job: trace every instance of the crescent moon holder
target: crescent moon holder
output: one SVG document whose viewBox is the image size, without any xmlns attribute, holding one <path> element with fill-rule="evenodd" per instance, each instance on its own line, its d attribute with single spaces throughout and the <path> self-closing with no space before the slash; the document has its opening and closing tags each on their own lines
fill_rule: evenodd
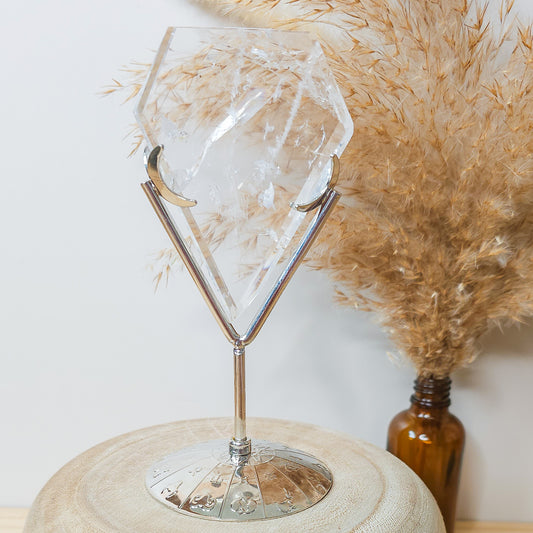
<svg viewBox="0 0 533 533">
<path fill-rule="evenodd" d="M 239 334 L 233 324 L 227 320 L 202 272 L 198 267 L 167 209 L 163 200 L 181 208 L 195 208 L 197 202 L 174 192 L 167 187 L 160 172 L 160 161 L 164 151 L 163 146 L 156 146 L 144 161 L 149 180 L 141 185 L 151 205 L 191 276 L 226 337 L 233 344 L 234 378 L 234 418 L 233 437 L 228 441 L 218 440 L 201 443 L 181 450 L 160 460 L 147 471 L 145 481 L 149 493 L 160 502 L 181 513 L 210 520 L 229 521 L 247 521 L 279 518 L 305 510 L 322 500 L 331 489 L 333 477 L 326 465 L 314 456 L 282 444 L 248 439 L 246 428 L 245 349 L 256 337 L 282 293 L 320 231 L 341 195 L 334 189 L 339 173 L 339 160 L 335 154 L 331 159 L 331 175 L 323 191 L 313 200 L 304 204 L 291 203 L 290 207 L 300 212 L 317 211 L 312 223 L 286 267 L 246 332 Z"/>
</svg>

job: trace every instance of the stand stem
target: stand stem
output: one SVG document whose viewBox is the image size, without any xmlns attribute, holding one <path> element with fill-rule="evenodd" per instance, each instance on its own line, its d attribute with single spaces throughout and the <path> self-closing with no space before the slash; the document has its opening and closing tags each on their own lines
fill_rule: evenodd
<svg viewBox="0 0 533 533">
<path fill-rule="evenodd" d="M 234 432 L 233 439 L 239 441 L 246 440 L 246 401 L 245 378 L 245 349 L 244 345 L 236 344 L 233 351 L 234 355 L 234 404 L 235 408 L 234 425 Z"/>
<path fill-rule="evenodd" d="M 229 446 L 229 450 L 231 461 L 236 465 L 242 465 L 246 463 L 251 453 L 251 442 L 246 435 L 246 404 L 245 381 L 245 346 L 240 342 L 236 342 L 234 346 L 234 402 L 235 406 L 234 427 L 234 434 Z"/>
</svg>

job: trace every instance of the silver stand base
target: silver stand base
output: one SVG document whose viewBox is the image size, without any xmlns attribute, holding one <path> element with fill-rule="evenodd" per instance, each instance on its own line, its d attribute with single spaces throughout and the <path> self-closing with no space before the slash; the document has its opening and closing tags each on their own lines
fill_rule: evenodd
<svg viewBox="0 0 533 533">
<path fill-rule="evenodd" d="M 326 495 L 332 486 L 332 475 L 326 466 L 313 456 L 280 444 L 254 440 L 251 453 L 247 456 L 236 458 L 230 454 L 227 440 L 218 440 L 198 444 L 181 450 L 160 460 L 147 472 L 146 485 L 150 493 L 159 501 L 180 513 L 214 520 L 229 521 L 245 521 L 275 518 L 297 513 L 314 505 Z"/>
</svg>

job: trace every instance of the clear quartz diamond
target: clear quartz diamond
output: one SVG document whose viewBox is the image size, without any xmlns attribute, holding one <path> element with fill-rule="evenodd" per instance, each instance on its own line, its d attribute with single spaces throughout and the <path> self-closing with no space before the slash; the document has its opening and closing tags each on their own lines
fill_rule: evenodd
<svg viewBox="0 0 533 533">
<path fill-rule="evenodd" d="M 319 44 L 305 33 L 257 29 L 168 28 L 136 107 L 136 117 L 150 150 L 159 144 L 164 146 L 161 169 L 165 183 L 172 191 L 197 202 L 194 207 L 178 208 L 169 205 L 174 221 L 227 319 L 243 335 L 261 308 L 293 256 L 316 214 L 298 212 L 293 205 L 308 203 L 324 191 L 331 173 L 331 156 L 341 154 L 354 131 L 352 121 Z"/>
</svg>

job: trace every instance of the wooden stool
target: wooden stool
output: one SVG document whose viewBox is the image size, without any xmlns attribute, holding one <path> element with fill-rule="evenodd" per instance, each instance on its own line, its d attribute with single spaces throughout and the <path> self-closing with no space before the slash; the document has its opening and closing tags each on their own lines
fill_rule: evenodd
<svg viewBox="0 0 533 533">
<path fill-rule="evenodd" d="M 183 421 L 143 429 L 120 436 L 96 446 L 77 457 L 56 473 L 39 494 L 32 507 L 24 529 L 25 533 L 292 533 L 372 533 L 445 533 L 444 525 L 435 501 L 421 480 L 404 464 L 387 452 L 363 441 L 354 440 L 345 435 L 305 424 L 269 419 L 248 419 L 248 433 L 251 439 L 261 439 L 283 443 L 310 453 L 324 461 L 333 473 L 333 488 L 324 499 L 306 511 L 281 518 L 249 522 L 219 522 L 183 515 L 157 502 L 148 492 L 144 485 L 145 473 L 155 461 L 183 447 L 202 441 L 231 437 L 233 420 L 224 418 Z"/>
</svg>

